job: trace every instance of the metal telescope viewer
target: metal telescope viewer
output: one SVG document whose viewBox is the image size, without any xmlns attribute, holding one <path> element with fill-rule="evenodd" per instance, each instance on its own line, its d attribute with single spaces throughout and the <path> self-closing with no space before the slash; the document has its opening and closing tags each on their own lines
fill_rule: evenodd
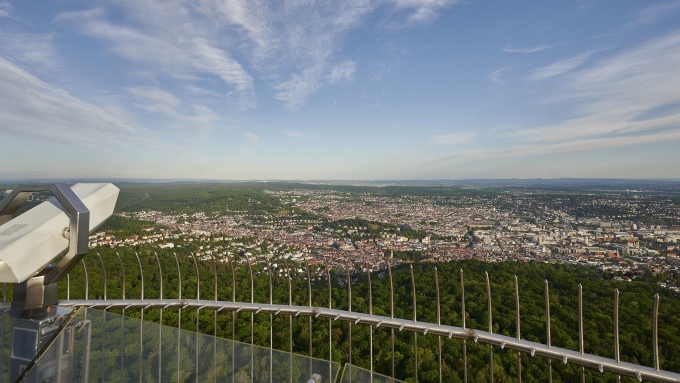
<svg viewBox="0 0 680 383">
<path fill-rule="evenodd" d="M 73 334 L 75 325 L 69 323 L 73 310 L 57 306 L 58 283 L 88 251 L 89 232 L 95 229 L 112 215 L 119 192 L 117 187 L 109 183 L 79 183 L 70 187 L 64 184 L 25 185 L 18 186 L 0 202 L 0 282 L 14 284 L 12 305 L 9 313 L 12 319 L 12 351 L 9 369 L 10 381 L 23 381 L 27 372 L 35 365 L 40 352 L 53 340 L 54 335 L 62 331 Z M 37 371 L 30 380 L 38 382 L 47 381 L 65 382 L 71 380 L 73 365 L 72 351 L 67 342 L 57 349 L 63 352 L 44 358 L 37 367 Z M 13 216 L 34 192 L 50 192 L 55 196 L 16 217 Z"/>
</svg>

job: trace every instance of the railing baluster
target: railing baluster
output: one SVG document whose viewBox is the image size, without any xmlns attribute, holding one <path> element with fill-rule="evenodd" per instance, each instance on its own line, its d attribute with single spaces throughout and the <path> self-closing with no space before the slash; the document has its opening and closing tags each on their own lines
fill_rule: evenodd
<svg viewBox="0 0 680 383">
<path fill-rule="evenodd" d="M 581 354 L 584 354 L 584 332 L 583 323 L 582 288 L 582 284 L 579 283 L 578 288 L 578 305 L 579 327 L 579 349 Z M 585 383 L 585 368 L 581 366 L 581 383 Z"/>
<path fill-rule="evenodd" d="M 252 310 L 250 313 L 250 346 L 250 379 L 253 380 L 254 378 L 254 348 L 252 347 L 254 344 L 254 313 Z M 243 251 L 243 255 L 245 256 L 249 271 L 250 283 L 250 290 L 251 304 L 255 303 L 254 302 L 254 281 L 251 262 L 247 252 Z"/>
<path fill-rule="evenodd" d="M 242 252 L 245 257 L 249 272 L 250 284 L 250 303 L 253 304 L 254 302 L 254 281 L 252 267 L 249 256 L 246 252 Z M 250 335 L 251 333 L 250 340 L 250 344 L 253 345 L 254 343 L 254 312 L 251 310 L 250 315 L 251 321 L 250 319 L 251 328 Z M 252 370 L 251 372 L 251 380 L 252 378 Z M 251 350 L 251 357 L 252 355 L 252 348 Z M 252 362 L 251 365 L 252 368 Z"/>
<path fill-rule="evenodd" d="M 654 366 L 657 371 L 661 370 L 660 369 L 659 353 L 658 340 L 658 316 L 659 300 L 660 298 L 658 292 L 654 296 L 654 301 L 653 324 L 653 331 L 654 353 Z"/>
<path fill-rule="evenodd" d="M 390 287 L 390 318 L 393 319 L 394 317 L 394 293 L 392 273 L 390 264 L 388 261 L 388 271 Z M 394 355 L 395 347 L 394 328 L 390 328 L 391 336 L 391 375 L 394 379 L 395 375 L 395 362 Z"/>
<path fill-rule="evenodd" d="M 519 295 L 518 280 L 516 274 L 514 277 L 514 283 L 516 303 L 516 331 L 517 339 L 520 340 L 521 338 L 520 325 L 521 327 L 520 314 L 520 306 Z M 518 361 L 518 383 L 521 383 L 522 379 L 522 371 L 521 356 L 521 352 L 517 351 Z"/>
<path fill-rule="evenodd" d="M 160 326 L 158 326 L 158 351 L 159 355 L 158 360 L 158 382 L 160 383 L 162 378 L 162 341 L 161 343 L 162 338 L 163 316 L 163 307 L 161 307 L 159 313 L 159 318 Z M 157 253 L 155 251 L 154 254 L 158 265 L 159 273 L 159 280 L 160 284 L 159 291 L 159 296 L 160 300 L 163 300 L 163 277 L 161 264 Z"/>
<path fill-rule="evenodd" d="M 370 358 L 369 356 L 370 364 L 370 381 L 373 382 L 373 325 L 369 325 L 369 352 Z M 369 299 L 369 315 L 373 316 L 372 286 L 371 277 L 371 269 L 367 266 L 368 285 Z"/>
<path fill-rule="evenodd" d="M 485 272 L 486 285 L 487 289 L 488 314 L 489 333 L 493 333 L 492 309 L 491 298 L 491 294 L 489 276 L 488 272 Z M 490 343 L 489 348 L 489 355 L 490 359 L 489 364 L 489 369 L 490 382 L 493 383 L 494 379 L 493 374 L 494 361 L 493 360 L 493 347 Z"/>
<path fill-rule="evenodd" d="M 107 290 L 108 281 L 106 268 L 104 264 L 103 260 L 99 252 L 97 252 L 97 256 L 101 265 L 103 274 L 104 284 L 104 295 L 102 299 L 107 300 Z"/>
<path fill-rule="evenodd" d="M 126 275 L 124 265 L 120 256 L 118 252 L 115 253 L 118 259 L 119 263 L 121 267 L 122 283 L 122 299 L 126 301 Z M 124 370 L 124 351 L 123 336 L 121 336 L 120 351 L 120 360 L 121 370 Z M 121 332 L 124 326 L 125 309 L 123 306 L 121 313 L 122 313 L 121 318 Z M 178 339 L 178 361 L 179 359 L 179 337 Z M 179 371 L 178 373 L 178 380 L 179 378 Z"/>
<path fill-rule="evenodd" d="M 311 376 L 313 372 L 312 369 L 312 360 L 313 354 L 312 335 L 313 337 L 312 328 L 312 316 L 309 316 L 308 320 L 309 322 L 309 358 L 310 356 L 309 365 L 309 371 L 308 375 Z M 312 297 L 311 280 L 311 276 L 308 261 L 305 256 L 305 266 L 307 275 L 308 289 L 308 304 L 311 309 L 312 306 Z"/>
<path fill-rule="evenodd" d="M 435 290 L 436 294 L 437 314 L 437 325 L 441 325 L 441 317 L 440 296 L 440 292 L 438 274 L 438 270 L 436 266 L 434 267 L 435 279 Z M 442 336 L 438 335 L 438 358 L 439 372 L 438 370 L 439 378 L 439 382 L 441 383 L 443 379 L 442 372 L 442 356 L 441 337 Z"/>
<path fill-rule="evenodd" d="M 89 278 L 86 264 L 83 257 L 83 259 L 81 259 L 81 263 L 83 267 L 85 280 L 85 299 L 88 300 L 89 298 Z"/>
<path fill-rule="evenodd" d="M 465 329 L 466 327 L 466 318 L 465 301 L 464 278 L 464 272 L 462 268 L 460 270 L 461 298 L 461 302 L 462 322 L 462 328 Z M 467 347 L 466 340 L 463 340 L 463 350 L 464 378 L 462 382 L 467 383 Z"/>
<path fill-rule="evenodd" d="M 352 299 L 351 280 L 350 269 L 346 258 L 345 263 L 347 276 L 348 296 L 348 312 L 352 314 Z M 348 347 L 349 351 L 348 356 L 348 362 L 351 366 L 352 362 L 352 322 L 348 322 L 349 325 L 348 330 Z M 351 375 L 350 380 L 351 382 Z"/>
<path fill-rule="evenodd" d="M 177 352 L 177 378 L 178 382 L 181 381 L 181 375 L 180 363 L 181 359 L 180 358 L 181 354 L 180 350 L 181 346 L 181 340 L 180 336 L 181 330 L 181 318 L 182 310 L 181 306 L 178 310 L 178 319 L 177 342 L 177 348 L 176 346 Z M 178 273 L 178 299 L 181 300 L 182 298 L 182 284 L 181 269 L 177 255 L 174 251 L 173 253 Z"/>
<path fill-rule="evenodd" d="M 270 325 L 270 336 L 269 365 L 270 369 L 269 373 L 270 381 L 271 383 L 273 380 L 273 315 L 270 311 L 269 317 Z M 266 258 L 266 263 L 268 272 L 269 282 L 269 305 L 273 305 L 273 284 L 272 279 L 271 264 L 268 257 Z"/>
<path fill-rule="evenodd" d="M 142 307 L 140 311 L 140 322 L 139 345 L 139 382 L 142 383 L 143 367 L 143 333 L 144 311 L 144 307 Z M 135 255 L 139 268 L 141 284 L 141 300 L 144 301 L 144 275 L 141 263 L 141 261 L 137 252 L 135 252 Z"/>
<path fill-rule="evenodd" d="M 235 374 L 232 372 L 235 371 L 235 340 L 236 316 L 236 312 L 232 311 L 232 331 L 231 354 L 231 372 L 232 370 L 231 379 L 232 383 L 235 381 Z M 231 287 L 232 295 L 232 302 L 236 302 L 236 294 L 235 271 L 233 261 L 227 252 L 227 258 L 231 269 L 232 283 L 232 289 Z"/>
<path fill-rule="evenodd" d="M 327 261 L 326 264 L 326 270 L 328 282 L 328 308 L 332 310 L 332 285 L 330 273 L 330 267 Z M 329 356 L 328 358 L 329 362 L 332 362 L 332 319 L 328 317 L 329 343 Z M 332 365 L 333 364 L 329 363 L 329 377 L 332 376 Z"/>
<path fill-rule="evenodd" d="M 615 291 L 614 312 L 614 329 L 615 351 L 615 358 L 616 362 L 620 362 L 620 358 L 619 335 L 619 292 L 618 287 Z M 617 383 L 620 383 L 621 379 L 620 373 L 617 377 Z"/>
<path fill-rule="evenodd" d="M 289 314 L 289 352 L 288 356 L 289 364 L 289 382 L 292 383 L 292 370 L 293 368 L 292 363 L 293 341 L 293 316 Z M 284 257 L 284 263 L 286 270 L 286 275 L 288 283 L 288 287 L 289 305 L 292 306 L 292 283 L 290 271 L 287 261 Z"/>
<path fill-rule="evenodd" d="M 546 328 L 547 346 L 551 348 L 551 327 L 550 306 L 549 283 L 546 278 L 544 281 L 545 300 L 546 312 Z M 548 358 L 548 383 L 552 382 L 552 360 Z"/>
<path fill-rule="evenodd" d="M 213 382 L 217 382 L 217 310 L 213 310 L 214 323 L 213 326 L 214 331 L 213 336 Z M 210 254 L 212 261 L 214 276 L 213 274 L 214 282 L 214 301 L 217 302 L 218 300 L 218 281 L 216 261 L 214 254 Z"/>
<path fill-rule="evenodd" d="M 416 293 L 416 289 L 414 273 L 412 264 L 410 267 L 411 279 L 412 285 L 413 307 L 413 321 L 417 323 L 417 312 Z M 418 337 L 418 333 L 414 331 L 414 368 L 415 382 L 418 383 L 418 343 L 417 341 Z"/>
</svg>

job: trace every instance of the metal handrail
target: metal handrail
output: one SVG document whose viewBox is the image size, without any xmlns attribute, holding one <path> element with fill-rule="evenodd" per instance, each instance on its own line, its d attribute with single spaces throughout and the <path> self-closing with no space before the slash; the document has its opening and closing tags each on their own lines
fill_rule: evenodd
<svg viewBox="0 0 680 383">
<path fill-rule="evenodd" d="M 328 308 L 277 304 L 199 300 L 193 299 L 127 300 L 72 300 L 60 304 L 81 307 L 108 309 L 135 308 L 139 309 L 170 308 L 212 310 L 264 314 L 299 316 L 337 320 L 370 326 L 376 328 L 382 327 L 412 332 L 472 341 L 526 353 L 532 356 L 536 355 L 601 371 L 606 371 L 655 382 L 680 382 L 680 374 L 625 362 L 553 346 L 480 330 L 431 323 Z"/>
</svg>

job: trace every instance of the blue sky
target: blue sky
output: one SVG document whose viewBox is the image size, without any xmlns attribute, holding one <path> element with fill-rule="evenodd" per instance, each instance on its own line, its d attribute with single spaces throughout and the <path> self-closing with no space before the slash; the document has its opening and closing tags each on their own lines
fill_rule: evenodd
<svg viewBox="0 0 680 383">
<path fill-rule="evenodd" d="M 0 179 L 74 177 L 122 178 L 273 179 L 416 179 L 596 177 L 617 178 L 680 178 L 680 1 L 609 0 L 537 1 L 465 0 L 297 0 L 293 1 L 217 0 L 0 1 Z"/>
</svg>

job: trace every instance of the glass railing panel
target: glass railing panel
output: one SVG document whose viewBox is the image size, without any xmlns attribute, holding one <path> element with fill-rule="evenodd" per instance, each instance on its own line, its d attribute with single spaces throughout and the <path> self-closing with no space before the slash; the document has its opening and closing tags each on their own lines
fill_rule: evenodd
<svg viewBox="0 0 680 383">
<path fill-rule="evenodd" d="M 342 379 L 342 383 L 389 383 L 404 383 L 403 381 L 399 380 L 383 375 L 358 367 L 352 365 L 346 364 L 343 372 Z"/>
<path fill-rule="evenodd" d="M 314 374 L 318 374 L 323 382 L 336 382 L 340 369 L 340 364 L 327 361 L 232 341 L 123 316 L 106 311 L 81 308 L 70 323 L 48 349 L 41 360 L 28 374 L 26 382 L 60 381 L 89 382 L 263 382 L 308 382 Z M 4 350 L 6 346 L 7 331 L 3 330 L 2 335 Z M 2 381 L 8 381 L 5 374 Z"/>
</svg>

